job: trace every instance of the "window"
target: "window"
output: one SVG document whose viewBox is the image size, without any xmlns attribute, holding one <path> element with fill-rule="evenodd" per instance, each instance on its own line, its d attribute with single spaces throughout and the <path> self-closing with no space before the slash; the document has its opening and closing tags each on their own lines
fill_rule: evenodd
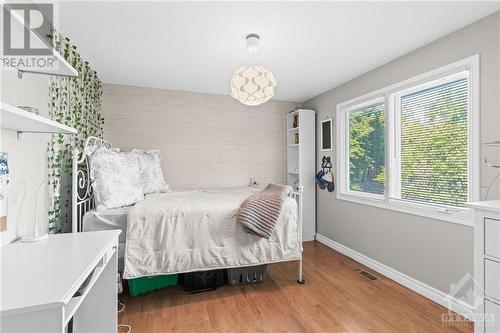
<svg viewBox="0 0 500 333">
<path fill-rule="evenodd" d="M 384 182 L 385 148 L 384 101 L 369 104 L 352 110 L 348 112 L 349 140 L 348 154 L 349 164 L 349 190 L 381 195 L 384 194 L 385 182 Z"/>
<path fill-rule="evenodd" d="M 337 128 L 339 147 L 337 153 L 338 198 L 466 224 L 470 224 L 470 216 L 466 204 L 469 200 L 478 200 L 478 164 L 477 131 L 473 130 L 477 123 L 477 108 L 476 89 L 478 60 L 476 56 L 350 101 L 337 105 Z"/>
<path fill-rule="evenodd" d="M 395 171 L 393 180 L 394 188 L 392 192 L 393 197 L 398 199 L 433 204 L 457 207 L 464 207 L 468 197 L 468 72 L 463 72 L 456 75 L 452 75 L 426 85 L 395 95 L 395 117 L 399 118 L 395 122 L 399 126 L 394 130 L 395 135 L 394 139 L 398 144 L 391 163 Z"/>
</svg>

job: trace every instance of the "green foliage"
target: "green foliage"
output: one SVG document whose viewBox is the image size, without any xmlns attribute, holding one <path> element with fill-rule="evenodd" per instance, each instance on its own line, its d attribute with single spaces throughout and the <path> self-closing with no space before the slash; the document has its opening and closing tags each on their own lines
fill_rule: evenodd
<svg viewBox="0 0 500 333">
<path fill-rule="evenodd" d="M 449 91 L 445 91 L 440 93 L 443 102 L 426 105 L 421 117 L 412 116 L 403 109 L 401 120 L 403 130 L 401 136 L 401 197 L 405 199 L 455 206 L 464 206 L 468 196 L 468 128 L 467 113 L 468 107 L 466 98 L 461 98 Z"/>
<path fill-rule="evenodd" d="M 72 171 L 71 150 L 75 147 L 81 150 L 87 137 L 92 136 L 102 137 L 102 129 L 104 121 L 101 115 L 101 106 L 102 86 L 96 72 L 91 69 L 88 63 L 82 59 L 76 48 L 67 37 L 63 38 L 58 32 L 53 32 L 51 37 L 54 48 L 63 55 L 66 60 L 79 72 L 78 78 L 71 78 L 56 76 L 51 76 L 49 109 L 51 114 L 51 118 L 57 121 L 73 127 L 79 131 L 76 137 L 54 134 L 48 146 L 49 188 L 51 200 L 49 208 L 49 232 L 62 232 L 67 230 L 71 213 L 70 207 L 71 193 L 71 175 Z"/>
<path fill-rule="evenodd" d="M 385 151 L 384 144 L 385 140 L 384 105 L 381 103 L 357 110 L 349 113 L 349 139 L 350 189 L 353 190 L 380 194 L 384 193 L 384 167 Z"/>
</svg>

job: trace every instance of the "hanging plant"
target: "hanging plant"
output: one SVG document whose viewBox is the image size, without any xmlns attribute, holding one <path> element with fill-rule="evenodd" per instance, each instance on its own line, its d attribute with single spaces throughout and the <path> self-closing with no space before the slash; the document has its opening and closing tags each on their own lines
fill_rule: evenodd
<svg viewBox="0 0 500 333">
<path fill-rule="evenodd" d="M 48 145 L 49 195 L 50 199 L 49 206 L 49 232 L 54 233 L 69 231 L 71 212 L 71 185 L 72 165 L 71 152 L 74 146 L 81 152 L 85 141 L 88 136 L 94 136 L 102 138 L 104 120 L 101 114 L 102 85 L 95 71 L 91 69 L 89 63 L 81 58 L 76 46 L 71 44 L 70 39 L 62 36 L 54 30 L 51 36 L 53 46 L 79 73 L 78 77 L 72 78 L 57 76 L 51 76 L 49 110 L 52 119 L 77 129 L 77 136 L 67 136 L 55 133 Z"/>
</svg>

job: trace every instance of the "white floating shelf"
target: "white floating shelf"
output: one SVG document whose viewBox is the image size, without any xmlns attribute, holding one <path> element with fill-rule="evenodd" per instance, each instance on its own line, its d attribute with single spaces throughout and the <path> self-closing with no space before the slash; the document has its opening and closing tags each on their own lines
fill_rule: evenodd
<svg viewBox="0 0 500 333">
<path fill-rule="evenodd" d="M 289 171 L 288 174 L 299 175 L 299 172 L 297 171 Z"/>
<path fill-rule="evenodd" d="M 49 119 L 42 116 L 37 115 L 2 102 L 0 104 L 0 126 L 1 128 L 23 133 L 51 133 L 72 134 L 76 134 L 77 130 L 74 128 Z"/>
<path fill-rule="evenodd" d="M 288 147 L 297 147 L 300 145 L 298 144 L 289 144 Z"/>
<path fill-rule="evenodd" d="M 296 128 L 289 128 L 288 131 L 298 131 L 299 129 L 299 127 L 294 127 Z"/>
</svg>

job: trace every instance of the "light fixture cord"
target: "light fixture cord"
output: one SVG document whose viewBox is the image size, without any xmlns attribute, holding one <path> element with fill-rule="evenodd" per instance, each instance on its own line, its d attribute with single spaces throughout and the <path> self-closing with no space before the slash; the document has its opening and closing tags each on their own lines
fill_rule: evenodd
<svg viewBox="0 0 500 333">
<path fill-rule="evenodd" d="M 249 48 L 248 50 L 251 56 L 251 65 L 252 67 L 255 63 L 255 54 L 257 53 L 257 49 L 255 48 Z M 248 48 L 248 45 L 247 46 Z"/>
</svg>

